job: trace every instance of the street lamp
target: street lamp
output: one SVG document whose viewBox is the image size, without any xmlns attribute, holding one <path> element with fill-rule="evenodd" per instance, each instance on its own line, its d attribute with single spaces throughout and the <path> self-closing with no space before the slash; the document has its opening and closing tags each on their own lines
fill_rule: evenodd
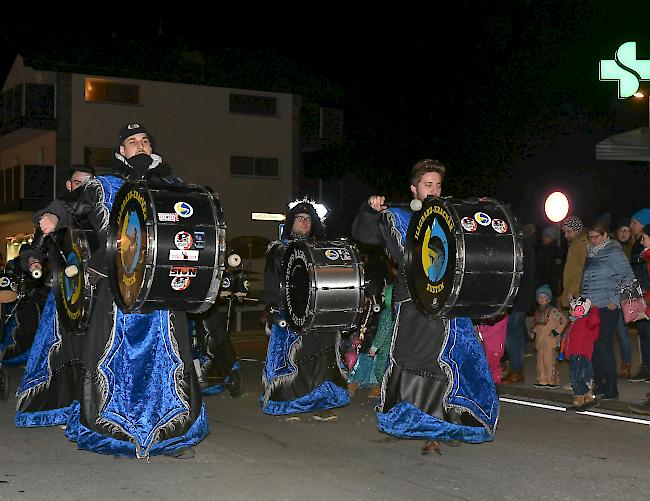
<svg viewBox="0 0 650 501">
<path fill-rule="evenodd" d="M 545 214 L 550 221 L 558 225 L 557 243 L 558 255 L 556 259 L 558 266 L 561 264 L 561 222 L 567 217 L 569 209 L 569 202 L 567 197 L 563 192 L 555 191 L 546 198 L 544 206 Z M 562 277 L 560 273 L 558 277 L 558 305 L 560 305 L 559 296 L 562 292 Z"/>
<path fill-rule="evenodd" d="M 636 92 L 636 93 L 632 95 L 637 98 L 644 98 L 646 97 L 644 93 L 640 92 Z M 650 97 L 648 97 L 648 122 L 650 128 Z"/>
</svg>

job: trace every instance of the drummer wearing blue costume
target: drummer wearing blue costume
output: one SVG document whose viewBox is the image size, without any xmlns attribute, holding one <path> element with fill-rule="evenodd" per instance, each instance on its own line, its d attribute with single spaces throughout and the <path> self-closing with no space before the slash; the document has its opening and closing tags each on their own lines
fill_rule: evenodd
<svg viewBox="0 0 650 501">
<path fill-rule="evenodd" d="M 410 210 L 398 208 L 388 208 L 383 196 L 372 196 L 362 206 L 353 223 L 352 236 L 359 241 L 384 247 L 399 266 L 399 274 L 392 294 L 397 312 L 388 365 L 382 384 L 377 417 L 379 431 L 401 438 L 425 439 L 421 454 L 440 453 L 440 443 L 458 446 L 461 442 L 476 443 L 493 440 L 498 417 L 498 400 L 486 360 L 469 318 L 429 318 L 417 308 L 408 291 L 405 273 L 405 240 L 412 214 Z M 440 197 L 446 168 L 439 160 L 424 159 L 418 162 L 412 167 L 410 188 L 413 198 L 423 201 L 429 196 Z M 463 346 L 462 350 L 451 350 L 452 346 Z"/>
<path fill-rule="evenodd" d="M 194 457 L 192 446 L 200 441 L 210 432 L 190 351 L 186 317 L 184 313 L 161 310 L 146 314 L 125 314 L 114 304 L 107 278 L 106 239 L 110 212 L 117 192 L 126 181 L 144 180 L 148 183 L 163 184 L 180 184 L 179 180 L 171 177 L 171 170 L 154 151 L 155 141 L 145 127 L 135 122 L 124 126 L 119 133 L 116 175 L 97 177 L 86 182 L 73 202 L 56 200 L 44 211 L 35 215 L 35 221 L 45 234 L 66 227 L 77 219 L 87 219 L 100 238 L 99 247 L 86 265 L 95 288 L 90 322 L 81 357 L 84 369 L 80 402 L 72 408 L 67 421 L 66 434 L 79 448 L 95 452 L 144 458 L 158 453 L 178 457 Z"/>
<path fill-rule="evenodd" d="M 262 376 L 264 389 L 260 399 L 263 412 L 267 414 L 290 416 L 289 419 L 300 419 L 300 413 L 314 413 L 313 418 L 320 421 L 331 421 L 338 418 L 331 409 L 347 405 L 350 401 L 346 381 L 342 374 L 342 365 L 339 354 L 340 333 L 334 330 L 315 330 L 300 336 L 286 325 L 285 314 L 282 308 L 282 295 L 281 282 L 283 257 L 287 246 L 292 240 L 323 240 L 325 236 L 323 224 L 313 203 L 305 199 L 295 202 L 287 212 L 285 224 L 280 241 L 271 243 L 267 252 L 264 279 L 264 296 L 270 328 L 270 336 L 266 360 Z"/>
</svg>

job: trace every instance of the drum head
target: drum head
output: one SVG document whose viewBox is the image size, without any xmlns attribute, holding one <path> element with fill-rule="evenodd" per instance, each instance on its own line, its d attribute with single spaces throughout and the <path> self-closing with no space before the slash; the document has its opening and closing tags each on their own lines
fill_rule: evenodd
<svg viewBox="0 0 650 501">
<path fill-rule="evenodd" d="M 302 330 L 308 322 L 313 313 L 309 308 L 312 295 L 312 284 L 310 268 L 310 255 L 308 249 L 299 243 L 291 243 L 286 250 L 283 261 L 284 279 L 284 299 L 283 301 L 287 319 L 291 327 L 296 330 Z"/>
<path fill-rule="evenodd" d="M 431 199 L 425 201 L 421 210 L 414 213 L 410 222 L 407 234 L 405 250 L 407 283 L 412 298 L 423 312 L 428 315 L 437 315 L 445 304 L 453 291 L 457 257 L 456 246 L 455 225 L 450 212 L 446 207 L 443 199 Z"/>
<path fill-rule="evenodd" d="M 85 264 L 90 258 L 89 246 L 84 230 L 71 225 L 63 234 L 59 247 L 66 258 L 67 264 L 59 258 L 55 259 L 54 278 L 54 285 L 55 299 L 59 321 L 67 332 L 73 334 L 84 334 L 89 323 L 92 301 L 92 289 L 85 268 Z M 72 266 L 76 267 L 76 274 L 70 276 L 74 270 Z"/>
<path fill-rule="evenodd" d="M 147 267 L 149 228 L 147 224 L 151 216 L 151 212 L 146 194 L 142 192 L 138 184 L 128 185 L 127 191 L 120 190 L 114 204 L 119 204 L 111 212 L 107 245 L 111 289 L 117 304 L 125 311 L 129 312 L 135 309 L 144 280 Z"/>
</svg>

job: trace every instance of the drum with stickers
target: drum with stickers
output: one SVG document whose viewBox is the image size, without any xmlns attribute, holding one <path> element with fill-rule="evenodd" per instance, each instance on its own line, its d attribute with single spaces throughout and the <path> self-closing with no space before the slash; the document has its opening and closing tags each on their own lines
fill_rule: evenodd
<svg viewBox="0 0 650 501">
<path fill-rule="evenodd" d="M 92 253 L 98 248 L 98 241 L 95 233 L 90 225 L 86 221 L 79 223 L 74 223 L 64 230 L 59 231 L 49 237 L 55 239 L 54 246 L 57 251 L 51 250 L 50 254 L 53 267 L 53 286 L 58 319 L 66 333 L 80 335 L 85 334 L 89 323 L 94 297 L 94 288 L 91 284 L 86 266 Z"/>
<path fill-rule="evenodd" d="M 346 240 L 309 242 L 301 240 L 290 242 L 285 252 L 283 262 L 283 277 L 284 286 L 283 303 L 287 321 L 294 330 L 302 332 L 318 329 L 327 329 L 346 330 L 358 327 L 361 320 L 364 302 L 364 282 L 362 265 L 357 248 Z"/>
<path fill-rule="evenodd" d="M 518 225 L 509 208 L 496 200 L 487 198 L 463 200 L 459 199 L 430 197 L 425 200 L 421 209 L 413 214 L 408 229 L 405 248 L 407 284 L 412 298 L 425 314 L 437 317 L 465 316 L 474 319 L 486 319 L 499 316 L 511 306 L 517 292 L 523 268 L 523 257 L 521 239 Z"/>
<path fill-rule="evenodd" d="M 116 303 L 124 312 L 146 312 L 158 309 L 167 309 L 200 313 L 207 310 L 217 298 L 224 267 L 226 237 L 223 213 L 217 196 L 205 187 L 194 185 L 177 186 L 167 185 L 149 185 L 141 181 L 125 184 L 117 194 L 111 211 L 107 244 L 109 281 Z"/>
<path fill-rule="evenodd" d="M 20 279 L 13 273 L 6 271 L 2 271 L 0 274 L 0 304 L 5 304 L 14 302 L 19 296 Z"/>
</svg>

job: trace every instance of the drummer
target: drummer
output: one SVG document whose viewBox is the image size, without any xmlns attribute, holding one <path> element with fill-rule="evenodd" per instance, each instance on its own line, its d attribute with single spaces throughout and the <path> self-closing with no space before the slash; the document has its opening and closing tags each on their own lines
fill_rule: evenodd
<svg viewBox="0 0 650 501">
<path fill-rule="evenodd" d="M 393 300 L 396 305 L 396 319 L 388 366 L 383 380 L 377 418 L 379 431 L 401 438 L 421 438 L 425 440 L 421 454 L 440 453 L 440 442 L 458 446 L 462 442 L 476 443 L 493 440 L 498 412 L 498 402 L 488 366 L 469 319 L 429 319 L 419 310 L 411 299 L 406 283 L 404 245 L 412 212 L 406 209 L 388 208 L 384 196 L 371 196 L 362 206 L 353 223 L 352 236 L 359 241 L 384 247 L 398 265 L 400 272 L 393 291 Z M 413 198 L 423 201 L 429 196 L 440 197 L 442 184 L 447 169 L 439 160 L 423 159 L 412 167 L 410 190 Z M 488 422 L 479 421 L 462 402 L 447 400 L 452 386 L 478 388 L 478 395 L 472 392 L 472 398 L 482 407 L 493 411 L 494 420 Z M 467 348 L 462 354 L 453 353 L 454 359 L 444 359 L 452 354 L 442 353 L 445 346 L 450 343 Z M 464 373 L 466 366 L 472 369 L 471 375 Z"/>
<path fill-rule="evenodd" d="M 186 317 L 183 313 L 159 310 L 146 314 L 125 314 L 114 304 L 107 279 L 105 245 L 110 212 L 116 194 L 126 180 L 178 184 L 178 180 L 171 178 L 171 170 L 154 151 L 155 139 L 141 123 L 129 123 L 119 130 L 116 175 L 97 177 L 86 182 L 74 204 L 59 202 L 52 219 L 39 218 L 39 224 L 44 233 L 66 227 L 77 220 L 86 219 L 100 239 L 100 245 L 85 267 L 94 286 L 94 296 L 88 331 L 93 335 L 86 337 L 81 358 L 84 369 L 80 402 L 70 410 L 67 422 L 67 436 L 78 444 L 79 448 L 96 452 L 145 458 L 156 453 L 185 458 L 194 456 L 193 446 L 207 435 L 209 428 L 190 351 Z M 130 351 L 137 346 L 137 356 Z"/>
<path fill-rule="evenodd" d="M 323 224 L 313 203 L 306 198 L 290 204 L 280 241 L 271 243 L 267 252 L 264 276 L 264 301 L 266 305 L 270 336 L 266 360 L 262 377 L 264 388 L 261 398 L 262 409 L 266 414 L 288 416 L 287 420 L 300 420 L 303 413 L 313 413 L 313 419 L 320 421 L 332 421 L 338 419 L 332 409 L 350 404 L 346 381 L 343 377 L 338 359 L 339 332 L 330 330 L 319 330 L 303 335 L 299 335 L 286 326 L 282 302 L 281 281 L 283 256 L 287 245 L 293 240 L 323 240 L 325 236 Z"/>
</svg>

